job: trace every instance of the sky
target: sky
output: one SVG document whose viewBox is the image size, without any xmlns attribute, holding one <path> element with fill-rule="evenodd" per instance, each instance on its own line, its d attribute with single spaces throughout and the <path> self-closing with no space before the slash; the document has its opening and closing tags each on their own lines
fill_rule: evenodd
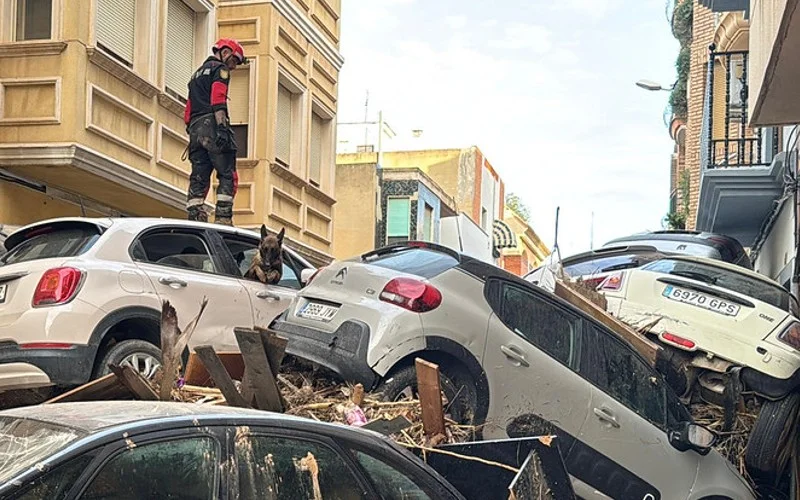
<svg viewBox="0 0 800 500">
<path fill-rule="evenodd" d="M 529 0 L 461 1 L 451 0 L 342 0 L 341 51 L 346 61 L 340 75 L 338 122 L 364 121 L 366 96 L 369 92 L 368 118 L 376 121 L 378 110 L 398 136 L 392 143 L 392 150 L 479 147 L 504 181 L 507 192 L 516 192 L 531 211 L 531 225 L 551 249 L 553 244 L 556 207 L 560 207 L 558 244 L 563 256 L 595 248 L 613 238 L 640 231 L 660 229 L 668 209 L 670 156 L 673 144 L 663 117 L 669 93 L 647 91 L 635 86 L 636 80 L 647 79 L 669 86 L 675 79 L 674 62 L 680 46 L 671 34 L 665 11 L 668 0 Z M 424 131 L 417 139 L 411 133 L 415 128 Z"/>
</svg>

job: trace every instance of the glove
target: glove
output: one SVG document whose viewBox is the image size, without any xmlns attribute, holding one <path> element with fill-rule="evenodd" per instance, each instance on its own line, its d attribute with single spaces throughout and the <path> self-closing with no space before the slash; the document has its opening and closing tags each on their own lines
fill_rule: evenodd
<svg viewBox="0 0 800 500">
<path fill-rule="evenodd" d="M 218 125 L 216 131 L 215 144 L 217 148 L 221 151 L 223 151 L 230 147 L 230 141 L 231 135 L 230 131 L 226 125 Z"/>
</svg>

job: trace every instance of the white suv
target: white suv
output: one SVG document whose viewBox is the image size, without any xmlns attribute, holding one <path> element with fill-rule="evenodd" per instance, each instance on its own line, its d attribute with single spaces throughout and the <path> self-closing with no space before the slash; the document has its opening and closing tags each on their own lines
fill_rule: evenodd
<svg viewBox="0 0 800 500">
<path fill-rule="evenodd" d="M 276 287 L 242 278 L 260 242 L 255 232 L 217 225 L 169 219 L 125 218 L 61 218 L 34 223 L 9 235 L 4 244 L 8 252 L 0 260 L 0 391 L 49 385 L 64 386 L 78 385 L 107 372 L 109 363 L 128 363 L 150 377 L 160 364 L 160 321 L 162 300 L 168 300 L 176 309 L 181 328 L 196 315 L 204 295 L 209 299 L 209 308 L 201 318 L 189 346 L 209 344 L 222 351 L 239 351 L 232 329 L 237 326 L 265 326 L 285 309 L 314 268 L 297 253 L 284 247 L 283 278 Z"/>
</svg>

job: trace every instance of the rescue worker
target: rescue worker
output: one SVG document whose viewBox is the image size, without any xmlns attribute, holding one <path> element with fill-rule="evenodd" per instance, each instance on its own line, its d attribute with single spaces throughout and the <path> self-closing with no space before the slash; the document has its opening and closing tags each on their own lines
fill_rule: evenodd
<svg viewBox="0 0 800 500">
<path fill-rule="evenodd" d="M 212 54 L 193 75 L 188 84 L 189 93 L 185 109 L 184 119 L 189 137 L 188 156 L 192 166 L 186 204 L 189 220 L 208 222 L 208 214 L 202 208 L 209 190 L 212 171 L 216 171 L 218 181 L 215 223 L 232 226 L 233 201 L 238 187 L 238 176 L 236 170 L 236 145 L 229 121 L 227 103 L 230 74 L 238 65 L 248 63 L 242 47 L 236 40 L 223 38 L 217 41 L 212 48 Z"/>
</svg>

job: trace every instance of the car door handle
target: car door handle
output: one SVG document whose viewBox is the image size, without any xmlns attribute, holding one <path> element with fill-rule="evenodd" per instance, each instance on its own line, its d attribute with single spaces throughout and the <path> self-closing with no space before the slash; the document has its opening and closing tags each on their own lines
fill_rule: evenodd
<svg viewBox="0 0 800 500">
<path fill-rule="evenodd" d="M 265 299 L 269 301 L 276 301 L 281 299 L 282 298 L 278 295 L 274 293 L 267 291 L 260 291 L 256 293 L 256 297 L 261 299 Z"/>
<path fill-rule="evenodd" d="M 187 286 L 187 282 L 175 277 L 168 276 L 164 276 L 159 278 L 159 283 L 169 286 L 173 288 L 182 288 Z"/>
<path fill-rule="evenodd" d="M 619 428 L 620 424 L 619 423 L 614 415 L 610 413 L 610 411 L 604 408 L 594 408 L 593 411 L 596 416 L 601 420 L 609 423 L 615 428 Z"/>
<path fill-rule="evenodd" d="M 522 366 L 526 367 L 530 366 L 523 353 L 519 352 L 514 346 L 501 345 L 500 349 L 506 357 L 518 363 Z"/>
</svg>

